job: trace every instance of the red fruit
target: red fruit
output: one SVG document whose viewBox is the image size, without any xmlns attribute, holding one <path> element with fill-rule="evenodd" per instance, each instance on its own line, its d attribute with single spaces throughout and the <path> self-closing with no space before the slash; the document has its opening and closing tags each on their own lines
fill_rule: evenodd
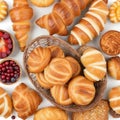
<svg viewBox="0 0 120 120">
<path fill-rule="evenodd" d="M 13 46 L 12 45 L 12 44 L 9 44 L 7 45 L 10 50 Z"/>
<path fill-rule="evenodd" d="M 2 52 L 2 58 L 8 57 L 7 56 L 6 52 Z"/>
<path fill-rule="evenodd" d="M 3 46 L 2 48 L 2 52 L 7 52 L 8 49 L 7 46 Z"/>
<path fill-rule="evenodd" d="M 3 32 L 0 31 L 0 37 L 4 36 L 3 35 Z"/>
</svg>

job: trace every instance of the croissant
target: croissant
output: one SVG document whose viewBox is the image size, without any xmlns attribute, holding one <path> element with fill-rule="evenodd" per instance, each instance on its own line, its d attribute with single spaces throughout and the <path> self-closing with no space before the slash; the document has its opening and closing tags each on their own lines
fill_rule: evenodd
<svg viewBox="0 0 120 120">
<path fill-rule="evenodd" d="M 0 0 L 0 21 L 4 20 L 7 15 L 8 11 L 8 6 L 6 1 L 2 0 Z"/>
<path fill-rule="evenodd" d="M 26 85 L 23 83 L 22 83 L 16 87 L 12 94 L 12 97 L 14 109 L 18 112 L 18 116 L 23 119 L 25 119 L 36 112 L 37 109 L 42 100 L 40 96 L 39 96 L 37 92 L 30 88 Z"/>
<path fill-rule="evenodd" d="M 0 86 L 0 116 L 2 116 L 6 118 L 8 118 L 12 113 L 13 108 L 12 103 L 12 101 L 10 97 L 6 91 L 2 88 Z"/>
<path fill-rule="evenodd" d="M 21 51 L 25 51 L 24 50 L 26 46 L 26 43 L 28 39 L 28 35 L 30 30 L 30 19 L 31 19 L 33 15 L 33 11 L 31 7 L 29 7 L 27 0 L 14 0 L 13 8 L 10 10 L 10 16 L 13 23 L 13 31 L 14 29 L 16 39 L 18 40 Z"/>
<path fill-rule="evenodd" d="M 54 1 L 55 0 L 30 0 L 31 2 L 32 3 L 37 6 L 40 7 L 46 7 L 51 5 Z"/>
<path fill-rule="evenodd" d="M 50 90 L 52 96 L 56 102 L 57 103 L 63 105 L 68 105 L 72 104 L 72 101 L 68 94 L 68 90 L 67 86 L 61 85 L 55 85 L 57 86 L 53 86 Z M 59 93 L 59 94 L 58 95 L 58 93 Z"/>
<path fill-rule="evenodd" d="M 102 0 L 94 0 L 91 5 L 88 12 L 86 13 L 85 17 L 82 18 L 79 23 L 74 26 L 72 30 L 68 39 L 68 42 L 71 44 L 76 44 L 83 45 L 87 43 L 94 38 L 99 35 L 100 32 L 104 29 L 104 25 L 106 22 L 108 13 L 108 9 L 106 3 Z"/>
<path fill-rule="evenodd" d="M 106 74 L 106 62 L 104 57 L 101 52 L 97 50 L 94 48 L 87 48 L 83 53 L 81 57 L 81 61 L 85 68 L 84 70 L 84 74 L 86 77 L 87 78 L 92 81 L 98 81 L 103 79 Z"/>
<path fill-rule="evenodd" d="M 55 34 L 63 35 L 67 35 L 68 32 L 66 27 L 72 23 L 76 16 L 79 16 L 81 12 L 81 10 L 85 9 L 88 4 L 91 0 L 61 0 L 60 2 L 55 4 L 53 8 L 52 13 L 45 15 L 41 17 L 37 20 L 36 19 L 36 24 L 41 27 L 47 29 L 49 31 L 50 35 Z"/>
</svg>

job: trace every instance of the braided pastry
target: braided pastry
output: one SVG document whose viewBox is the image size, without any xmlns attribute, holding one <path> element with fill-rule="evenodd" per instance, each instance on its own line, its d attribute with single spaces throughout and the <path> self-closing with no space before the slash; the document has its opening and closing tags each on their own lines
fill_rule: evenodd
<svg viewBox="0 0 120 120">
<path fill-rule="evenodd" d="M 42 100 L 40 96 L 39 96 L 37 92 L 30 88 L 26 85 L 23 83 L 22 83 L 16 87 L 12 94 L 13 105 L 15 109 L 18 113 L 18 116 L 23 119 L 25 119 L 36 112 L 37 109 Z"/>
<path fill-rule="evenodd" d="M 120 0 L 115 1 L 110 7 L 109 12 L 109 17 L 111 22 L 115 23 L 120 22 Z"/>
<path fill-rule="evenodd" d="M 69 36 L 68 40 L 70 44 L 77 44 L 81 45 L 85 44 L 94 38 L 99 35 L 100 32 L 104 29 L 104 25 L 106 22 L 108 13 L 108 9 L 106 3 L 102 0 L 94 0 L 91 5 L 88 12 L 86 13 L 85 17 L 82 18 L 79 23 L 75 25 L 71 32 L 70 36 Z"/>
<path fill-rule="evenodd" d="M 6 18 L 8 11 L 8 7 L 7 3 L 3 0 L 0 0 L 0 21 L 4 20 Z"/>
<path fill-rule="evenodd" d="M 72 104 L 72 101 L 68 94 L 68 90 L 67 86 L 63 86 L 58 85 L 54 86 L 50 89 L 50 91 L 52 96 L 56 102 L 57 103 L 63 105 L 68 105 Z M 59 93 L 59 94 L 58 95 L 58 93 Z"/>
<path fill-rule="evenodd" d="M 81 61 L 85 68 L 84 70 L 84 74 L 86 77 L 87 78 L 92 81 L 98 81 L 103 79 L 106 73 L 106 62 L 104 57 L 101 52 L 97 50 L 94 48 L 87 48 L 83 53 L 81 57 Z"/>
<path fill-rule="evenodd" d="M 79 16 L 81 12 L 81 10 L 85 9 L 88 4 L 91 0 L 61 0 L 58 4 L 57 2 L 53 8 L 52 13 L 45 15 L 38 19 L 36 22 L 37 25 L 48 30 L 50 34 L 51 35 L 56 33 L 60 35 L 67 35 L 68 32 L 66 27 L 71 24 L 72 24 L 72 23 L 76 16 Z"/>
<path fill-rule="evenodd" d="M 31 7 L 29 7 L 27 0 L 14 0 L 13 8 L 10 10 L 10 16 L 13 23 L 13 29 L 15 32 L 15 36 L 19 43 L 19 44 L 21 51 L 25 51 L 24 50 L 26 46 L 26 43 L 28 39 L 28 35 L 30 30 L 30 19 L 31 19 L 33 15 L 33 11 Z"/>
<path fill-rule="evenodd" d="M 12 101 L 10 97 L 4 89 L 0 87 L 0 116 L 2 116 L 6 118 L 8 118 L 12 113 L 13 106 L 12 105 Z"/>
</svg>

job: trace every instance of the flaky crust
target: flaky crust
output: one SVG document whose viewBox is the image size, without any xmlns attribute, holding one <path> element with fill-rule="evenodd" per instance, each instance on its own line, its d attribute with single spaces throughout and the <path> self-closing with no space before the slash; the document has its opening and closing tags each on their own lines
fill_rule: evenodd
<svg viewBox="0 0 120 120">
<path fill-rule="evenodd" d="M 0 110 L 0 116 L 7 118 L 12 114 L 13 107 L 12 100 L 11 98 L 5 90 L 1 87 L 0 88 L 0 107 L 1 105 Z"/>
<path fill-rule="evenodd" d="M 17 112 L 19 117 L 23 119 L 25 119 L 36 112 L 37 109 L 42 100 L 38 93 L 32 89 L 28 87 L 28 86 L 23 83 L 22 83 L 16 87 L 13 92 L 12 95 L 13 104 L 14 108 Z"/>
<path fill-rule="evenodd" d="M 98 104 L 97 106 L 90 110 L 83 112 L 76 112 L 72 114 L 72 120 L 108 120 L 108 116 L 109 108 L 108 102 L 105 100 L 101 100 Z"/>
<path fill-rule="evenodd" d="M 108 60 L 108 72 L 110 76 L 117 80 L 120 80 L 120 57 L 118 56 L 114 57 L 113 57 Z"/>
<path fill-rule="evenodd" d="M 95 87 L 93 82 L 88 80 L 88 79 L 82 76 L 78 76 L 74 78 L 73 78 L 70 82 L 68 86 L 68 92 L 70 97 L 75 104 L 80 105 L 88 105 L 94 98 L 96 92 Z"/>
<path fill-rule="evenodd" d="M 38 47 L 34 49 L 30 54 L 27 61 L 28 68 L 29 72 L 38 73 L 43 71 L 44 69 L 49 63 L 51 59 L 51 52 L 49 48 L 46 48 Z"/>
<path fill-rule="evenodd" d="M 56 107 L 45 107 L 47 108 L 43 108 L 39 110 L 39 111 L 35 113 L 34 118 L 34 120 L 62 120 L 60 119 L 64 120 L 68 120 L 68 116 L 66 112 Z"/>
</svg>

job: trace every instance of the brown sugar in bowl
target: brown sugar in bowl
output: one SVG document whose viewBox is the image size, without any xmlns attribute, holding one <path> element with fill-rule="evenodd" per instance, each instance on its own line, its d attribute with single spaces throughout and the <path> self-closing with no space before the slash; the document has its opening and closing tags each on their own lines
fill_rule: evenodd
<svg viewBox="0 0 120 120">
<path fill-rule="evenodd" d="M 48 89 L 44 89 L 43 86 L 42 88 L 38 82 L 34 73 L 30 73 L 28 70 L 27 60 L 29 56 L 33 49 L 35 49 L 37 47 L 46 47 L 54 45 L 59 46 L 64 51 L 65 55 L 65 56 L 69 56 L 74 57 L 81 65 L 80 61 L 80 57 L 77 51 L 71 47 L 68 43 L 58 38 L 51 36 L 40 36 L 36 38 L 33 40 L 34 41 L 30 43 L 25 50 L 23 59 L 24 63 L 24 66 L 27 74 L 30 80 L 39 92 L 40 93 L 52 103 L 56 106 L 67 111 L 74 112 L 79 112 L 91 109 L 95 106 L 96 106 L 98 102 L 102 99 L 104 92 L 104 91 L 106 87 L 106 83 L 107 83 L 105 79 L 104 79 L 101 81 L 95 83 L 96 92 L 95 96 L 93 100 L 90 104 L 82 106 L 83 105 L 77 105 L 73 104 L 65 106 L 63 105 L 59 105 L 61 104 L 56 103 L 52 96 L 51 97 L 50 90 Z"/>
</svg>

